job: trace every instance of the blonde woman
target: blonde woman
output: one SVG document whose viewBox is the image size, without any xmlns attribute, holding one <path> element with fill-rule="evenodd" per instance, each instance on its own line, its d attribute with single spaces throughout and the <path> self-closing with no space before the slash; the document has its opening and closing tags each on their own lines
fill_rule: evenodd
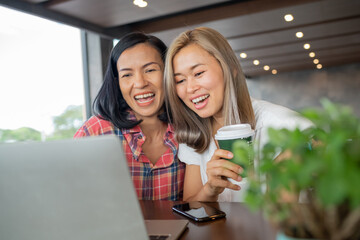
<svg viewBox="0 0 360 240">
<path fill-rule="evenodd" d="M 165 69 L 165 82 L 166 102 L 170 107 L 177 139 L 180 144 L 179 149 L 179 159 L 187 164 L 184 186 L 184 200 L 215 201 L 233 201 L 236 191 L 241 191 L 239 186 L 230 182 L 226 178 L 231 178 L 239 182 L 243 181 L 239 175 L 243 171 L 240 166 L 224 159 L 234 157 L 230 151 L 218 149 L 213 136 L 220 127 L 233 124 L 246 123 L 250 124 L 253 129 L 263 131 L 262 141 L 266 141 L 266 129 L 271 126 L 277 128 L 293 128 L 297 126 L 301 128 L 309 127 L 312 123 L 300 117 L 293 111 L 284 107 L 250 98 L 245 79 L 240 64 L 228 42 L 221 34 L 210 28 L 201 27 L 180 34 L 172 43 L 168 50 Z"/>
</svg>

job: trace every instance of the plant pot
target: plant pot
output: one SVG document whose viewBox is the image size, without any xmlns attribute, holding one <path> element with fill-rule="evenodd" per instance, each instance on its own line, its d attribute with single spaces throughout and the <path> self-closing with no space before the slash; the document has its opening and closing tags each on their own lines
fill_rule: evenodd
<svg viewBox="0 0 360 240">
<path fill-rule="evenodd" d="M 276 237 L 276 240 L 314 240 L 316 239 L 302 238 L 298 238 L 290 237 L 281 232 L 279 232 Z"/>
</svg>

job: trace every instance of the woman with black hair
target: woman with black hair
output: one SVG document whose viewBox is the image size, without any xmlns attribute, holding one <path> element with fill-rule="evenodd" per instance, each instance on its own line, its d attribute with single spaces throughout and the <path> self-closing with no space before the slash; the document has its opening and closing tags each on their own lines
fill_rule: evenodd
<svg viewBox="0 0 360 240">
<path fill-rule="evenodd" d="M 140 33 L 132 33 L 123 37 L 112 50 L 103 84 L 93 104 L 94 116 L 87 120 L 75 134 L 74 138 L 110 134 L 117 135 L 122 141 L 129 168 L 137 194 L 139 199 L 150 200 L 182 200 L 185 164 L 179 161 L 177 157 L 178 144 L 175 139 L 173 127 L 168 123 L 167 112 L 164 103 L 164 93 L 163 82 L 164 60 L 167 48 L 161 40 L 153 36 Z"/>
</svg>

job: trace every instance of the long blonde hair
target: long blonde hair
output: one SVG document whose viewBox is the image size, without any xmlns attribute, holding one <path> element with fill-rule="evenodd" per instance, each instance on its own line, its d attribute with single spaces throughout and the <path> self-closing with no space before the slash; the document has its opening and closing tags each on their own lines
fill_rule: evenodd
<svg viewBox="0 0 360 240">
<path fill-rule="evenodd" d="M 218 61 L 223 71 L 223 76 L 225 83 L 223 111 L 224 121 L 225 125 L 244 123 L 249 123 L 255 130 L 255 118 L 250 97 L 244 76 L 240 64 L 227 40 L 218 32 L 213 29 L 204 27 L 200 27 L 181 33 L 178 37 L 174 39 L 168 50 L 166 58 L 164 84 L 165 88 L 166 104 L 171 110 L 172 120 L 176 133 L 176 137 L 179 143 L 184 143 L 193 148 L 198 152 L 203 152 L 209 147 L 212 135 L 211 118 L 201 118 L 196 113 L 189 109 L 177 95 L 173 67 L 173 59 L 178 52 L 185 47 L 191 44 L 196 44 L 205 50 Z"/>
</svg>

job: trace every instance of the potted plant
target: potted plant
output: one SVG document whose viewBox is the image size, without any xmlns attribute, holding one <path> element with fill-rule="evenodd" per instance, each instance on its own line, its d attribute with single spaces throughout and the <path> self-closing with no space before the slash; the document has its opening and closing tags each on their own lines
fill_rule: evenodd
<svg viewBox="0 0 360 240">
<path fill-rule="evenodd" d="M 278 130 L 269 129 L 269 142 L 263 147 L 258 171 L 250 179 L 250 186 L 245 201 L 253 209 L 262 209 L 271 222 L 275 223 L 284 235 L 301 238 L 329 239 L 333 240 L 354 239 L 360 239 L 360 119 L 354 115 L 349 107 L 339 106 L 325 99 L 321 101 L 322 109 L 309 109 L 302 112 L 303 116 L 311 120 L 315 124 L 311 128 L 303 131 L 282 129 Z M 273 158 L 278 152 L 282 152 L 281 160 Z M 291 197 L 294 201 L 284 200 L 284 196 Z"/>
</svg>

